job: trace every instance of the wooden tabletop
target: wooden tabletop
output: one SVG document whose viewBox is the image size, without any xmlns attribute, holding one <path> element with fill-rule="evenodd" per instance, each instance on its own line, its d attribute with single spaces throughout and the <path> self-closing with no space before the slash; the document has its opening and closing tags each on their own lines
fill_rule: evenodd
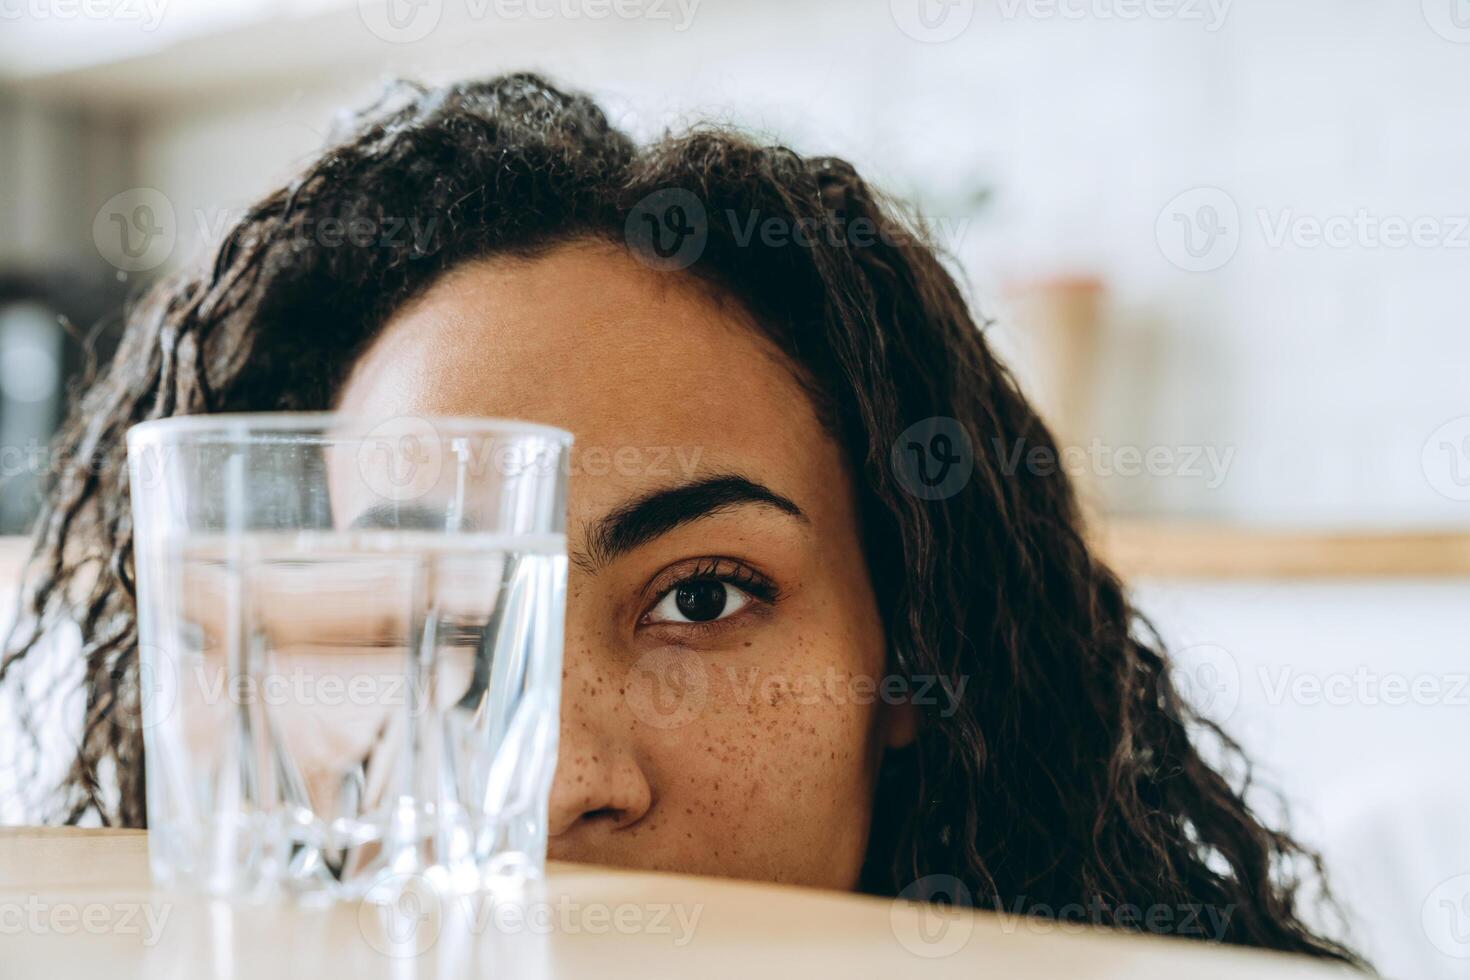
<svg viewBox="0 0 1470 980">
<path fill-rule="evenodd" d="M 526 905 L 419 897 L 389 920 L 380 906 L 352 902 L 307 909 L 293 904 L 246 906 L 175 895 L 149 887 L 145 836 L 142 832 L 21 828 L 0 830 L 0 975 L 8 980 L 147 977 L 183 980 L 309 977 L 317 978 L 570 977 L 799 977 L 825 976 L 903 978 L 918 975 L 976 978 L 1159 978 L 1280 980 L 1356 976 L 1293 957 L 1212 946 L 1196 941 L 1122 935 L 1086 926 L 949 910 L 860 896 L 667 874 L 636 873 L 552 863 L 543 895 Z"/>
</svg>

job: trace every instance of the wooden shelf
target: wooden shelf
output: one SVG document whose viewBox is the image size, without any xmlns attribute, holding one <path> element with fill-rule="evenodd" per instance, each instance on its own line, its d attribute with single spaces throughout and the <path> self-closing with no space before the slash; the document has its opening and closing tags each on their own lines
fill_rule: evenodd
<svg viewBox="0 0 1470 980">
<path fill-rule="evenodd" d="M 1470 531 L 1321 531 L 1245 528 L 1213 524 L 1114 520 L 1105 523 L 1094 536 L 1102 553 L 1124 578 L 1193 578 L 1216 579 L 1276 578 L 1336 579 L 1351 578 L 1470 578 Z"/>
<path fill-rule="evenodd" d="M 1103 523 L 1093 535 L 1097 547 L 1112 567 L 1126 578 L 1266 579 L 1427 578 L 1470 577 L 1470 531 L 1334 532 L 1281 529 L 1242 528 L 1218 524 L 1115 519 Z M 0 590 L 14 585 L 28 553 L 29 539 L 0 537 Z"/>
</svg>

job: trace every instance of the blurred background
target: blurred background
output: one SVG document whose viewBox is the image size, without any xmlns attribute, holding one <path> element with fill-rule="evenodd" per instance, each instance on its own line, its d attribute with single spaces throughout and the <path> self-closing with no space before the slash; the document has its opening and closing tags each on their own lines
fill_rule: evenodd
<svg viewBox="0 0 1470 980">
<path fill-rule="evenodd" d="M 923 213 L 1003 351 L 1060 434 L 1094 515 L 1094 533 L 1179 653 L 1181 682 L 1258 759 L 1260 783 L 1283 789 L 1295 828 L 1325 852 L 1359 944 L 1390 977 L 1470 977 L 1470 796 L 1461 761 L 1470 736 L 1464 609 L 1470 594 L 1470 340 L 1464 293 L 1470 269 L 1470 133 L 1463 98 L 1470 85 L 1470 4 L 1456 0 L 215 0 L 0 0 L 0 532 L 24 533 L 33 514 L 48 439 L 89 362 L 114 344 L 121 302 L 155 276 L 206 257 L 245 204 L 282 183 L 394 76 L 437 81 L 529 67 L 600 95 L 617 125 L 644 137 L 704 119 L 732 123 L 806 152 L 840 154 Z"/>
</svg>

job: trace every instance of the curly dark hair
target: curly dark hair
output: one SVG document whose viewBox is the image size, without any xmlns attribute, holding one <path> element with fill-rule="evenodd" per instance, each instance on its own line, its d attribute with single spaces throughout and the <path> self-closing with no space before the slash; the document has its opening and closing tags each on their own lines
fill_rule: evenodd
<svg viewBox="0 0 1470 980">
<path fill-rule="evenodd" d="M 137 422 L 186 413 L 329 409 L 348 368 L 392 312 L 456 264 L 491 254 L 532 254 L 573 238 L 628 243 L 629 216 L 654 192 L 679 188 L 731 222 L 709 220 L 704 250 L 687 270 L 741 301 L 797 369 L 846 456 L 859 490 L 863 538 L 894 672 L 968 680 L 956 711 L 919 710 L 917 742 L 887 756 L 880 772 L 863 888 L 879 895 L 914 894 L 914 882 L 958 882 L 979 906 L 1036 911 L 1090 903 L 1119 927 L 1176 932 L 1178 922 L 1122 918 L 1112 910 L 1158 906 L 1226 909 L 1224 941 L 1362 963 L 1349 949 L 1314 932 L 1299 914 L 1303 887 L 1322 885 L 1321 860 L 1258 818 L 1244 800 L 1250 772 L 1235 743 L 1181 700 L 1160 641 L 1131 605 L 1119 580 L 1089 548 L 1073 487 L 1061 471 L 1007 467 L 1004 446 L 1055 448 L 1055 441 L 986 342 L 983 329 L 918 222 L 878 194 L 842 159 L 809 156 L 704 127 L 639 146 L 611 127 L 595 102 L 525 73 L 438 88 L 400 84 L 293 181 L 250 208 L 228 232 L 208 267 L 160 282 L 130 308 L 116 357 L 83 396 L 58 440 L 60 458 L 26 575 L 21 632 L 12 635 L 0 678 L 34 652 L 45 630 L 69 619 L 83 635 L 85 728 L 58 800 L 58 819 L 144 826 L 144 762 L 139 732 L 135 593 L 124 432 Z M 928 501 L 906 490 L 889 450 L 908 426 L 935 417 L 956 420 L 976 446 L 973 477 L 953 496 Z M 384 227 L 414 215 L 419 233 L 361 248 L 322 241 L 323 221 Z M 754 215 L 812 231 L 799 246 L 738 235 Z M 1214 765 L 1201 752 L 1201 742 L 1220 747 Z"/>
</svg>

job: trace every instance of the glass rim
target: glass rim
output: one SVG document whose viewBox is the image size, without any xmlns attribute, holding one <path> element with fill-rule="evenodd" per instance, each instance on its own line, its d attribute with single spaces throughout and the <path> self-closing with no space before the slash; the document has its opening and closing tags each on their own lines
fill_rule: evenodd
<svg viewBox="0 0 1470 980">
<path fill-rule="evenodd" d="M 484 435 L 537 436 L 570 446 L 574 439 L 571 432 L 551 425 L 501 417 L 417 415 L 376 416 L 328 411 L 277 412 L 236 412 L 181 415 L 143 421 L 129 427 L 125 435 L 128 447 L 165 442 L 172 438 L 211 435 L 239 438 L 242 443 L 249 443 L 252 437 L 281 432 L 327 435 L 332 428 L 341 427 L 348 430 L 342 441 L 365 437 L 381 426 L 400 421 L 422 422 L 445 435 Z"/>
</svg>

